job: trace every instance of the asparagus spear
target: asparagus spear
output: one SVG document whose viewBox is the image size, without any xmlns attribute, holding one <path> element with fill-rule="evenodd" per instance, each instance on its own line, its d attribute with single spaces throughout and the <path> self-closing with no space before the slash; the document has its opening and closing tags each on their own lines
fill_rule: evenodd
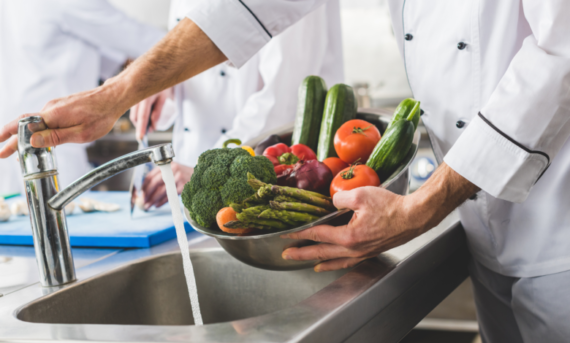
<svg viewBox="0 0 570 343">
<path fill-rule="evenodd" d="M 292 227 L 278 220 L 261 218 L 245 216 L 243 216 L 243 212 L 239 214 L 238 213 L 237 217 L 239 221 L 245 223 L 250 227 L 257 227 L 257 226 L 270 228 L 271 229 L 287 229 Z M 223 225 L 227 227 L 227 225 Z"/>
<path fill-rule="evenodd" d="M 334 206 L 330 197 L 326 197 L 318 193 L 312 192 L 295 188 L 275 186 L 271 186 L 270 189 L 274 194 L 290 196 L 303 201 L 303 202 L 321 207 L 330 211 L 335 211 L 337 210 Z M 263 188 L 258 191 L 262 191 Z M 318 196 L 314 195 L 318 194 Z"/>
<path fill-rule="evenodd" d="M 237 218 L 241 221 L 248 221 L 257 219 L 259 215 L 260 214 L 264 211 L 270 208 L 270 206 L 266 205 L 260 205 L 258 206 L 257 206 L 245 209 L 240 213 L 237 213 Z"/>
<path fill-rule="evenodd" d="M 245 228 L 264 229 L 272 229 L 272 227 L 253 223 L 248 223 L 240 221 L 231 221 L 224 224 L 225 227 L 230 228 L 238 229 L 239 228 Z"/>
<path fill-rule="evenodd" d="M 241 213 L 245 208 L 244 206 L 236 203 L 231 203 L 229 206 L 237 213 Z"/>
<path fill-rule="evenodd" d="M 290 203 L 295 202 L 299 202 L 299 200 L 295 198 L 287 196 L 281 195 L 276 195 L 274 199 L 275 202 L 286 202 Z"/>
<path fill-rule="evenodd" d="M 306 223 L 314 221 L 320 218 L 319 217 L 306 213 L 279 210 L 269 209 L 262 212 L 259 216 L 259 218 L 270 219 L 282 220 L 298 222 Z"/>
<path fill-rule="evenodd" d="M 274 197 L 275 195 L 273 191 L 272 190 L 272 185 L 268 184 L 265 185 L 259 188 L 256 194 L 262 199 L 266 199 L 266 200 Z"/>
<path fill-rule="evenodd" d="M 267 184 L 263 182 L 257 179 L 256 179 L 254 175 L 250 173 L 247 174 L 248 180 L 248 184 L 255 190 L 257 190 L 266 185 Z"/>
<path fill-rule="evenodd" d="M 285 210 L 301 212 L 315 214 L 313 215 L 323 216 L 331 213 L 331 212 L 323 208 L 309 204 L 302 203 L 296 202 L 282 202 L 270 201 L 270 205 L 272 209 L 281 210 Z"/>
</svg>

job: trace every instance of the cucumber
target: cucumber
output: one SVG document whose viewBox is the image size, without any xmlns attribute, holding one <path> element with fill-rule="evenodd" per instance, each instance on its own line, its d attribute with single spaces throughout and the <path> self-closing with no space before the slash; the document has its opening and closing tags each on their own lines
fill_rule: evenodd
<svg viewBox="0 0 570 343">
<path fill-rule="evenodd" d="M 377 172 L 381 180 L 384 180 L 392 174 L 399 166 L 408 153 L 412 145 L 415 129 L 413 119 L 413 115 L 406 119 L 402 119 L 390 124 L 389 128 L 374 149 L 366 164 Z"/>
<path fill-rule="evenodd" d="M 349 120 L 355 119 L 357 110 L 357 102 L 352 87 L 344 84 L 337 84 L 328 91 L 325 102 L 325 106 L 320 130 L 317 154 L 317 158 L 320 162 L 329 157 L 338 157 L 334 147 L 334 137 L 339 127 L 344 123 Z"/>
<path fill-rule="evenodd" d="M 412 120 L 416 129 L 419 123 L 420 115 L 420 102 L 412 98 L 407 98 L 402 101 L 398 106 L 395 111 L 391 121 L 386 131 L 396 122 L 402 119 L 408 118 L 413 112 L 414 116 Z"/>
<path fill-rule="evenodd" d="M 318 76 L 308 76 L 303 81 L 299 88 L 298 95 L 298 104 L 294 130 L 292 137 L 292 145 L 297 144 L 303 144 L 309 147 L 314 151 L 317 151 L 319 133 L 323 114 L 325 100 L 327 92 L 326 82 Z"/>
</svg>

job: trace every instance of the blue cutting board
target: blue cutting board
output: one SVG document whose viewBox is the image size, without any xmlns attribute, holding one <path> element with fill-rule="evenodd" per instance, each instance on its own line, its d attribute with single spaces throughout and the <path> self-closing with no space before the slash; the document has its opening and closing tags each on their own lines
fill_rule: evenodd
<svg viewBox="0 0 570 343">
<path fill-rule="evenodd" d="M 72 216 L 67 216 L 68 229 L 71 245 L 75 247 L 111 247 L 134 248 L 146 248 L 176 237 L 175 230 L 170 207 L 168 203 L 160 208 L 145 212 L 135 208 L 132 220 L 129 213 L 130 205 L 129 192 L 87 192 L 78 198 L 91 198 L 102 202 L 115 203 L 121 205 L 121 210 L 111 213 L 96 212 L 90 213 L 84 213 L 76 206 Z M 29 216 L 12 216 L 8 222 L 0 222 L 0 244 L 11 245 L 33 245 L 33 241 Z M 23 198 L 17 197 L 5 201 L 10 204 Z M 193 230 L 189 223 L 185 222 L 186 233 Z"/>
</svg>

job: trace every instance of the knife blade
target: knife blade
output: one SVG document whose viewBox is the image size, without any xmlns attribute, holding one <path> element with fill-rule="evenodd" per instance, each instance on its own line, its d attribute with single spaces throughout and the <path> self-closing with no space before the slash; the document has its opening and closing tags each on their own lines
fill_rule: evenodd
<svg viewBox="0 0 570 343">
<path fill-rule="evenodd" d="M 140 191 L 142 190 L 142 186 L 145 178 L 148 173 L 153 167 L 153 163 L 145 163 L 145 164 L 135 167 L 133 171 L 133 175 L 131 180 L 129 193 L 131 197 L 130 204 L 130 215 L 132 219 L 136 201 Z M 149 147 L 148 140 L 148 130 L 151 124 L 151 116 L 150 114 L 145 132 L 145 134 L 141 140 L 137 139 L 138 143 L 138 150 L 145 149 Z M 151 115 L 154 108 L 154 104 L 150 111 Z"/>
</svg>

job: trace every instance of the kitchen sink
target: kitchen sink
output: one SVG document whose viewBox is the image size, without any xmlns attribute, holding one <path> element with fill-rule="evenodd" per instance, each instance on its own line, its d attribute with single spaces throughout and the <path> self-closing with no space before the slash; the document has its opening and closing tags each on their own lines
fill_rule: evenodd
<svg viewBox="0 0 570 343">
<path fill-rule="evenodd" d="M 398 342 L 466 278 L 469 255 L 463 230 L 455 215 L 450 217 L 436 228 L 402 246 L 381 254 L 346 271 L 315 273 L 312 269 L 292 271 L 271 271 L 258 269 L 239 262 L 219 247 L 214 239 L 208 238 L 189 245 L 196 276 L 200 304 L 205 325 L 194 325 L 179 251 L 175 240 L 147 249 L 129 249 L 118 251 L 77 269 L 77 281 L 57 287 L 43 287 L 37 282 L 0 296 L 0 342 L 51 342 L 56 341 L 79 342 L 228 342 L 267 343 L 290 342 L 331 343 Z"/>
<path fill-rule="evenodd" d="M 38 323 L 83 324 L 154 325 L 194 325 L 187 287 L 182 269 L 182 259 L 179 252 L 149 258 L 73 285 L 23 307 L 16 317 L 24 321 Z M 205 251 L 192 252 L 191 257 L 195 272 L 201 309 L 205 324 L 233 321 L 267 314 L 293 305 L 307 298 L 347 272 L 316 273 L 311 270 L 280 272 L 272 272 L 251 267 L 238 261 L 220 249 L 210 249 Z"/>
</svg>

